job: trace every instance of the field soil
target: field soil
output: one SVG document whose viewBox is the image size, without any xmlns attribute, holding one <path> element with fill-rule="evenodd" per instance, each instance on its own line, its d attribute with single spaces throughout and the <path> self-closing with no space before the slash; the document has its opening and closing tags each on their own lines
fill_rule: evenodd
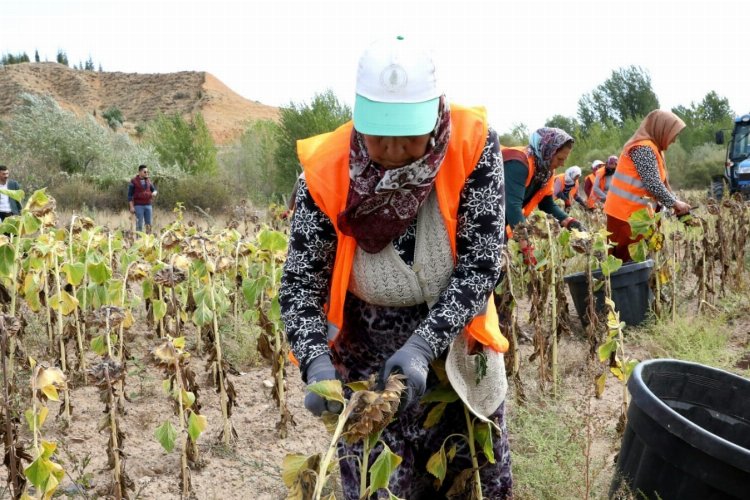
<svg viewBox="0 0 750 500">
<path fill-rule="evenodd" d="M 197 356 L 190 360 L 192 368 L 199 376 L 202 388 L 199 394 L 203 414 L 208 417 L 209 427 L 199 440 L 203 467 L 192 472 L 193 499 L 251 498 L 260 499 L 286 499 L 286 489 L 281 478 L 281 466 L 284 456 L 289 453 L 311 454 L 324 451 L 329 443 L 329 436 L 322 423 L 307 412 L 302 405 L 304 388 L 296 367 L 288 366 L 287 388 L 288 404 L 296 425 L 290 427 L 286 439 L 279 438 L 277 432 L 278 412 L 270 392 L 270 367 L 264 363 L 237 365 L 241 375 L 229 377 L 237 389 L 238 404 L 233 413 L 232 420 L 239 437 L 231 448 L 220 444 L 217 437 L 222 425 L 218 394 L 204 383 L 205 361 Z M 154 437 L 154 430 L 168 417 L 176 425 L 171 402 L 162 389 L 162 374 L 151 361 L 150 351 L 161 342 L 144 323 L 137 323 L 128 335 L 131 355 L 125 392 L 129 397 L 121 423 L 126 435 L 124 446 L 127 473 L 137 487 L 131 498 L 150 499 L 180 499 L 180 460 L 178 449 L 166 454 Z M 593 375 L 587 362 L 588 351 L 577 315 L 572 311 L 573 336 L 563 338 L 560 349 L 562 389 L 581 416 L 578 432 L 588 432 L 590 436 L 592 468 L 599 484 L 609 484 L 620 440 L 617 431 L 623 387 L 612 377 L 601 399 L 593 397 Z M 50 418 L 43 429 L 43 437 L 57 441 L 60 458 L 68 476 L 59 491 L 65 495 L 77 498 L 107 498 L 112 473 L 105 469 L 108 432 L 96 432 L 104 410 L 95 387 L 84 385 L 80 380 L 72 384 L 71 399 L 74 409 L 71 423 L 67 425 L 60 419 Z M 522 378 L 527 395 L 538 398 L 536 363 L 527 362 L 532 347 L 527 343 L 521 345 L 522 359 Z M 732 345 L 740 352 L 748 352 L 750 320 L 741 318 L 732 321 Z M 511 422 L 518 402 L 515 388 L 511 382 L 507 403 Z M 36 340 L 30 339 L 29 352 L 43 360 L 45 356 L 39 352 L 43 335 L 37 333 Z M 89 488 L 83 490 L 72 482 L 82 482 L 86 474 L 89 480 Z M 28 372 L 17 372 L 19 384 L 27 383 Z M 634 347 L 632 355 L 643 360 L 648 354 Z M 60 405 L 50 402 L 50 415 L 56 414 Z M 574 490 L 570 498 L 581 498 Z M 512 452 L 514 436 L 510 433 Z M 90 459 L 84 470 L 79 468 Z M 89 364 L 97 359 L 91 355 Z M 517 485 L 524 480 L 516 477 Z"/>
</svg>

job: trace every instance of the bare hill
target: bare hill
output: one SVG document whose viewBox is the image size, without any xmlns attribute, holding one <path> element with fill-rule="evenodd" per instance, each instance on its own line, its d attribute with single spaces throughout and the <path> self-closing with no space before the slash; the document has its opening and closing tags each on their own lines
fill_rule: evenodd
<svg viewBox="0 0 750 500">
<path fill-rule="evenodd" d="M 160 112 L 167 114 L 179 113 L 185 117 L 201 111 L 215 140 L 220 144 L 229 142 L 241 134 L 246 121 L 256 119 L 275 119 L 279 116 L 277 108 L 248 100 L 237 94 L 212 75 L 205 72 L 183 72 L 160 74 L 147 74 L 112 72 L 102 72 L 75 70 L 56 63 L 24 63 L 5 66 L 0 69 L 0 118 L 7 118 L 20 102 L 20 95 L 25 92 L 51 95 L 62 107 L 80 115 L 93 114 L 101 119 L 102 112 L 114 106 L 121 111 L 126 122 L 126 129 L 154 118 Z"/>
</svg>

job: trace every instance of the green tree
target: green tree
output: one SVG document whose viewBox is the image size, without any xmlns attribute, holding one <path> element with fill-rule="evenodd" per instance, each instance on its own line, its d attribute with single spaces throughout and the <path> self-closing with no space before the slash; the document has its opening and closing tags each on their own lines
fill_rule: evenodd
<svg viewBox="0 0 750 500">
<path fill-rule="evenodd" d="M 57 63 L 67 66 L 69 65 L 69 62 L 66 54 L 62 49 L 58 49 L 58 50 L 56 58 Z"/>
<path fill-rule="evenodd" d="M 331 131 L 351 119 L 351 109 L 346 105 L 341 103 L 330 89 L 322 93 L 315 94 L 310 104 L 292 102 L 287 106 L 281 108 L 277 146 L 275 157 L 278 168 L 276 176 L 276 188 L 285 193 L 291 191 L 293 185 L 300 172 L 299 162 L 296 151 L 296 141 L 302 139 Z"/>
<path fill-rule="evenodd" d="M 221 154 L 220 159 L 220 165 L 224 168 L 226 177 L 232 180 L 238 194 L 244 197 L 249 196 L 252 201 L 265 206 L 276 198 L 289 194 L 276 187 L 276 169 L 275 157 L 279 127 L 276 123 L 270 120 L 258 120 L 248 126 L 239 140 Z"/>
<path fill-rule="evenodd" d="M 7 65 L 23 63 L 25 62 L 29 62 L 29 56 L 25 53 L 20 53 L 16 55 L 10 54 L 4 54 L 0 60 L 0 64 Z"/>
<path fill-rule="evenodd" d="M 85 63 L 84 68 L 86 71 L 94 71 L 95 69 L 94 63 L 91 56 L 90 55 L 88 59 Z"/>
<path fill-rule="evenodd" d="M 610 123 L 616 126 L 620 126 L 628 119 L 637 119 L 642 117 L 652 110 L 659 108 L 659 101 L 652 87 L 649 72 L 637 66 L 629 66 L 612 71 L 612 75 L 589 94 L 584 94 L 578 101 L 578 117 L 584 128 L 588 128 L 595 122 Z"/>
<path fill-rule="evenodd" d="M 500 134 L 498 138 L 501 145 L 509 147 L 529 145 L 529 131 L 527 126 L 522 123 L 517 123 L 512 126 L 510 131 Z"/>
<path fill-rule="evenodd" d="M 699 103 L 692 102 L 689 107 L 680 105 L 671 110 L 686 122 L 686 127 L 679 137 L 679 141 L 688 152 L 706 143 L 713 143 L 714 135 L 717 130 L 731 128 L 734 114 L 727 99 L 720 96 L 714 91 L 709 91 Z"/>
<path fill-rule="evenodd" d="M 38 63 L 40 62 L 40 57 L 38 51 L 39 50 L 35 50 L 35 62 Z"/>
<path fill-rule="evenodd" d="M 159 114 L 155 120 L 148 125 L 145 136 L 145 141 L 155 149 L 162 165 L 176 165 L 187 174 L 204 174 L 216 172 L 217 163 L 217 149 L 201 114 L 197 113 L 189 122 L 176 113 L 172 115 Z"/>
<path fill-rule="evenodd" d="M 557 114 L 552 117 L 545 122 L 545 127 L 552 127 L 559 128 L 567 132 L 572 135 L 576 133 L 576 132 L 580 126 L 577 120 L 573 117 L 568 117 L 558 114 Z"/>
</svg>

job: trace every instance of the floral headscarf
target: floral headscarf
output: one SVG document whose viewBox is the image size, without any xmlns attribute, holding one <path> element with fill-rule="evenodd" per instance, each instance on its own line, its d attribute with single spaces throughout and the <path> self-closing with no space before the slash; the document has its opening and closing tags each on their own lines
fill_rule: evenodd
<svg viewBox="0 0 750 500">
<path fill-rule="evenodd" d="M 536 170 L 533 179 L 545 185 L 549 179 L 553 174 L 550 165 L 553 156 L 567 143 L 573 144 L 574 140 L 568 133 L 561 129 L 549 127 L 544 127 L 537 130 L 531 135 L 528 149 L 535 159 Z"/>
<path fill-rule="evenodd" d="M 406 232 L 431 190 L 438 172 L 447 152 L 450 135 L 450 107 L 443 95 L 439 105 L 437 122 L 425 156 L 403 167 L 387 170 L 375 164 L 370 160 L 362 134 L 353 129 L 350 144 L 350 183 L 346 207 L 338 216 L 339 229 L 345 234 L 354 237 L 361 248 L 368 253 L 377 253 Z"/>
</svg>

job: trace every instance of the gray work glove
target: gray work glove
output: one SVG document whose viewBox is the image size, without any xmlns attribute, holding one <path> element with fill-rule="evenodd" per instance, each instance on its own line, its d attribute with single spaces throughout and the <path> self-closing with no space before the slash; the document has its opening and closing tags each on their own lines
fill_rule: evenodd
<svg viewBox="0 0 750 500">
<path fill-rule="evenodd" d="M 308 385 L 327 380 L 337 380 L 337 373 L 328 354 L 324 354 L 318 356 L 311 361 L 306 370 L 306 379 Z M 304 407 L 314 415 L 320 417 L 325 410 L 332 413 L 339 413 L 343 410 L 343 406 L 340 402 L 336 401 L 327 400 L 321 396 L 312 392 L 306 391 L 304 402 Z"/>
<path fill-rule="evenodd" d="M 381 388 L 392 373 L 399 373 L 407 377 L 404 381 L 406 387 L 401 397 L 400 409 L 405 409 L 417 402 L 425 394 L 429 366 L 435 357 L 429 344 L 420 336 L 414 333 L 403 346 L 387 359 L 379 375 L 379 383 Z"/>
</svg>

